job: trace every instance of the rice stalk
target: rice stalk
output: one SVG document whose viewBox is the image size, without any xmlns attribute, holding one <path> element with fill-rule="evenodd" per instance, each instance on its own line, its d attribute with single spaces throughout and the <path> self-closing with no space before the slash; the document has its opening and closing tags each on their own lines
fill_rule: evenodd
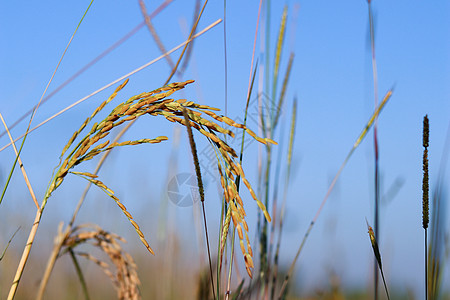
<svg viewBox="0 0 450 300">
<path fill-rule="evenodd" d="M 58 238 L 57 239 L 55 246 L 51 255 L 50 255 L 44 275 L 40 285 L 38 297 L 42 298 L 43 293 L 44 291 L 56 260 L 58 254 L 62 246 L 62 239 Z M 66 234 L 68 234 L 71 230 L 75 221 L 75 219 L 83 203 L 89 189 L 91 183 L 88 183 L 80 199 L 74 212 L 71 220 L 69 224 L 66 229 Z M 115 44 L 109 48 L 103 54 L 109 50 L 111 50 L 116 46 L 117 46 L 128 38 L 138 30 L 145 25 L 145 20 L 141 24 L 136 27 L 130 32 Z M 129 116 L 131 122 L 120 131 L 117 135 L 112 144 L 119 142 L 118 141 L 132 125 L 136 120 L 135 116 Z M 108 150 L 101 158 L 98 163 L 96 169 L 94 173 L 98 173 L 99 170 L 108 156 L 109 152 Z M 161 11 L 166 5 L 172 1 L 170 0 L 166 0 L 152 13 L 151 17 L 153 17 Z M 208 28 L 201 32 L 192 36 L 191 40 L 186 43 L 192 43 L 195 39 L 197 37 L 208 30 Z M 162 55 L 157 59 L 152 62 L 154 62 L 160 59 L 166 55 Z M 186 65 L 187 61 L 186 59 L 183 65 Z M 177 49 L 172 49 L 169 54 L 175 50 Z M 188 50 L 192 48 L 193 47 L 189 47 Z M 179 59 L 184 55 L 182 54 Z M 195 13 L 198 15 L 198 12 Z M 140 69 L 135 70 L 139 71 Z M 130 99 L 128 102 L 132 100 Z"/>
<path fill-rule="evenodd" d="M 195 129 L 211 140 L 217 151 L 227 164 L 227 173 L 230 178 L 240 176 L 256 202 L 269 221 L 270 217 L 264 205 L 258 200 L 239 163 L 235 162 L 236 152 L 215 134 L 216 132 L 233 136 L 232 131 L 226 129 L 218 124 L 205 119 L 204 115 L 226 124 L 243 130 L 252 135 L 252 131 L 245 126 L 223 116 L 219 116 L 213 112 L 214 108 L 203 105 L 198 105 L 191 101 L 165 99 L 175 91 L 182 88 L 193 81 L 188 81 L 183 83 L 175 83 L 149 93 L 145 93 L 135 96 L 120 104 L 102 121 L 92 127 L 87 136 L 80 141 L 65 158 L 56 174 L 55 179 L 50 186 L 50 190 L 58 187 L 71 168 L 85 161 L 94 157 L 103 151 L 116 147 L 128 144 L 135 144 L 143 142 L 158 142 L 166 138 L 158 138 L 151 140 L 140 140 L 109 144 L 108 141 L 100 143 L 112 129 L 126 122 L 133 121 L 128 117 L 133 116 L 139 117 L 145 114 L 160 115 L 169 120 Z M 244 220 L 245 216 L 242 200 L 236 190 L 235 183 L 229 180 L 226 184 L 228 194 L 238 202 L 231 214 L 237 224 L 241 224 L 247 232 L 248 227 Z M 131 220 L 130 216 L 113 194 L 102 182 L 96 179 L 96 175 L 92 174 L 85 178 L 100 187 L 112 197 L 127 216 L 146 246 L 145 240 L 139 231 L 139 227 Z M 251 255 L 252 251 L 246 235 L 247 248 L 243 253 L 247 268 L 253 267 Z M 265 143 L 276 143 L 271 140 L 255 138 L 259 141 Z M 244 244 L 244 236 L 241 236 L 241 244 Z M 184 112 L 188 118 L 181 118 Z"/>
<path fill-rule="evenodd" d="M 29 234 L 29 236 L 16 272 L 15 278 L 11 287 L 8 299 L 13 299 L 17 289 L 18 284 L 22 275 L 31 250 L 32 245 L 37 232 L 44 209 L 50 196 L 62 183 L 69 171 L 79 163 L 83 161 L 83 156 L 91 147 L 109 134 L 110 130 L 115 127 L 124 123 L 131 112 L 139 114 L 138 109 L 143 110 L 143 106 L 147 104 L 149 110 L 154 107 L 152 103 L 170 95 L 177 90 L 184 88 L 184 86 L 193 81 L 189 81 L 184 83 L 174 83 L 156 90 L 150 93 L 144 93 L 137 97 L 133 97 L 129 103 L 131 107 L 119 115 L 117 109 L 123 110 L 123 103 L 114 109 L 107 118 L 98 124 L 94 124 L 91 130 L 74 148 L 66 157 L 59 166 L 58 170 L 50 182 L 39 210 L 37 210 L 34 222 Z M 138 232 L 139 227 L 131 219 L 131 222 Z M 144 238 L 140 235 L 141 239 L 148 249 Z M 68 144 L 72 145 L 74 141 L 70 139 Z M 160 101 L 159 105 L 168 101 Z M 92 115 L 98 114 L 97 109 Z M 140 100 L 135 103 L 131 106 L 135 100 Z M 124 86 L 119 86 L 119 89 Z M 82 127 L 85 127 L 84 122 Z"/>
<path fill-rule="evenodd" d="M 216 135 L 216 132 L 233 136 L 232 132 L 219 125 L 204 118 L 204 116 L 208 116 L 227 125 L 244 130 L 260 142 L 266 144 L 275 142 L 267 138 L 263 139 L 256 136 L 249 128 L 226 117 L 220 116 L 213 112 L 214 108 L 203 105 L 199 105 L 191 101 L 166 99 L 174 92 L 183 88 L 194 81 L 187 81 L 168 85 L 148 93 L 139 94 L 116 106 L 107 117 L 98 123 L 94 123 L 89 131 L 87 127 L 88 123 L 104 108 L 107 103 L 94 111 L 90 117 L 85 121 L 72 137 L 64 148 L 58 168 L 51 181 L 41 204 L 41 208 L 37 213 L 18 270 L 23 270 L 25 265 L 45 207 L 50 196 L 62 183 L 72 169 L 83 162 L 90 159 L 107 150 L 128 144 L 137 144 L 143 142 L 159 142 L 165 139 L 161 137 L 151 140 L 142 140 L 111 144 L 105 140 L 113 128 L 132 122 L 143 115 L 162 116 L 170 121 L 179 123 L 185 126 L 189 125 L 211 140 L 218 152 L 228 164 L 227 173 L 241 177 L 252 196 L 269 221 L 270 217 L 265 207 L 257 198 L 244 174 L 241 165 L 235 162 L 236 155 L 235 151 Z M 245 212 L 242 201 L 237 200 L 236 204 L 232 212 L 232 217 L 236 227 L 240 223 L 246 232 L 240 236 L 240 243 L 248 273 L 251 275 L 250 268 L 253 268 L 252 252 L 247 233 L 248 227 L 245 221 Z M 114 199 L 135 228 L 141 240 L 151 253 L 151 250 L 137 224 L 132 220 L 130 215 L 113 194 L 112 190 L 107 187 L 93 176 L 86 176 L 88 180 L 100 187 Z M 190 121 L 180 118 L 183 109 L 185 109 Z M 227 182 L 228 192 L 233 193 L 235 189 L 231 182 Z M 76 142 L 80 133 L 88 130 L 85 137 Z M 120 85 L 114 94 L 118 92 L 125 85 Z M 238 193 L 234 193 L 233 197 L 239 200 Z M 13 282 L 13 286 L 17 286 L 17 282 Z"/>
</svg>

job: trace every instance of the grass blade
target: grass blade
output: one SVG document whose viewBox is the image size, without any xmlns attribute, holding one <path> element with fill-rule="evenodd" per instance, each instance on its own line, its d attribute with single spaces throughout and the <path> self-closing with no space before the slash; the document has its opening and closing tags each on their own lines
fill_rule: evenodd
<svg viewBox="0 0 450 300">
<path fill-rule="evenodd" d="M 8 242 L 0 257 L 0 261 L 2 260 L 5 255 L 7 250 L 13 239 L 17 233 L 20 229 L 22 227 L 18 227 L 17 229 L 11 237 Z"/>
<path fill-rule="evenodd" d="M 72 249 L 70 249 L 68 250 L 75 268 L 77 274 L 80 281 L 85 299 L 88 300 L 90 299 L 89 294 L 87 289 L 87 285 L 80 266 L 76 257 L 75 254 Z"/>
<path fill-rule="evenodd" d="M 148 15 L 147 10 L 145 4 L 143 0 L 139 0 L 139 4 L 141 11 L 142 14 L 145 20 L 145 24 L 146 24 L 148 29 L 156 43 L 161 53 L 166 53 L 167 51 L 165 47 L 151 22 L 151 17 Z M 165 57 L 170 68 L 172 69 L 175 67 L 170 55 L 168 55 Z"/>
<path fill-rule="evenodd" d="M 381 256 L 376 238 L 375 234 L 372 228 L 366 219 L 366 222 L 368 227 L 368 231 L 372 246 L 377 263 L 381 273 L 383 282 L 387 296 L 388 300 L 390 300 L 390 298 L 387 287 L 382 267 L 382 263 Z"/>
</svg>

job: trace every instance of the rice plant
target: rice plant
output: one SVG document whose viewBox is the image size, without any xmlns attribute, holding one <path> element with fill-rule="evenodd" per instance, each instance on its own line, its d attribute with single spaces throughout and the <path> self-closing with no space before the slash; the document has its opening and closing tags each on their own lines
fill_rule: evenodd
<svg viewBox="0 0 450 300">
<path fill-rule="evenodd" d="M 311 130 L 298 125 L 307 111 L 303 97 L 302 86 L 292 75 L 305 64 L 303 55 L 292 48 L 292 33 L 297 26 L 295 9 L 288 3 L 277 12 L 272 1 L 258 1 L 258 10 L 245 12 L 255 29 L 250 64 L 238 69 L 248 74 L 248 87 L 237 99 L 231 99 L 230 81 L 235 79 L 227 72 L 235 67 L 228 59 L 231 34 L 228 29 L 230 2 L 223 1 L 223 17 L 201 28 L 208 18 L 208 1 L 196 1 L 190 27 L 184 24 L 185 41 L 171 47 L 167 41 L 169 30 L 159 26 L 155 19 L 158 14 L 171 22 L 171 17 L 160 13 L 173 2 L 166 0 L 151 12 L 151 2 L 138 0 L 139 24 L 51 92 L 47 92 L 60 68 L 91 7 L 92 0 L 79 22 L 37 104 L 29 111 L 20 112 L 18 119 L 9 127 L 4 115 L 0 116 L 8 142 L 0 151 L 8 147 L 15 157 L 8 164 L 0 205 L 4 202 L 13 188 L 12 181 L 19 168 L 30 196 L 35 219 L 26 220 L 30 225 L 27 242 L 15 244 L 20 229 L 2 220 L 2 228 L 8 229 L 6 241 L 0 240 L 2 278 L 11 277 L 10 286 L 0 286 L 1 295 L 9 288 L 7 299 L 29 298 L 44 299 L 53 298 L 57 290 L 69 299 L 90 299 L 115 297 L 121 299 L 367 299 L 370 293 L 365 290 L 360 294 L 347 290 L 338 274 L 331 270 L 325 287 L 303 295 L 299 291 L 295 271 L 302 270 L 301 257 L 310 240 L 323 238 L 314 228 L 322 221 L 321 217 L 335 186 L 369 132 L 373 128 L 375 160 L 375 198 L 374 229 L 366 222 L 375 261 L 374 290 L 377 299 L 377 278 L 380 271 L 387 299 L 398 297 L 389 269 L 390 258 L 379 244 L 380 173 L 378 140 L 385 138 L 377 128 L 382 111 L 387 110 L 387 101 L 396 101 L 393 89 L 389 89 L 378 104 L 378 83 L 372 2 L 368 1 L 375 106 L 353 141 L 345 156 L 336 159 L 341 163 L 322 198 L 310 200 L 309 205 L 318 206 L 311 216 L 302 211 L 291 214 L 306 224 L 301 235 L 289 235 L 291 245 L 295 246 L 293 257 L 284 257 L 289 204 L 303 199 L 291 193 L 298 184 L 294 175 L 299 168 L 295 160 L 311 141 L 302 140 L 302 130 Z M 134 186 L 123 187 L 112 183 L 111 177 L 101 171 L 107 161 L 121 149 L 128 148 L 126 155 L 133 156 L 138 147 L 147 147 L 149 159 L 144 162 L 175 160 L 174 156 L 153 155 L 152 150 L 170 141 L 181 142 L 181 155 L 194 172 L 195 183 L 190 190 L 200 201 L 192 204 L 193 220 L 196 224 L 197 252 L 192 250 L 191 237 L 173 226 L 174 220 L 190 215 L 181 209 L 171 215 L 159 212 L 158 217 L 166 231 L 160 236 L 150 234 L 145 224 L 148 214 L 140 211 L 168 207 L 166 198 L 156 204 L 129 202 L 129 192 L 138 193 Z M 147 30 L 159 56 L 110 82 L 89 95 L 78 100 L 36 125 L 35 115 L 50 98 L 131 37 L 141 28 Z M 425 293 L 427 299 L 440 299 L 446 286 L 443 277 L 448 248 L 445 208 L 445 170 L 440 173 L 430 202 L 429 145 L 429 123 L 427 114 L 423 122 L 422 226 L 425 232 Z M 22 153 L 32 147 L 30 136 L 50 121 L 110 87 L 115 88 L 109 96 L 104 96 L 92 111 L 66 123 L 77 122 L 78 126 L 72 134 L 64 137 L 53 173 L 39 175 L 51 177 L 41 199 Z M 213 103 L 217 99 L 185 96 L 185 91 L 197 89 L 198 95 L 211 86 L 198 84 L 197 77 L 185 72 L 195 60 L 195 45 L 206 46 L 195 40 L 216 26 L 223 26 L 224 72 L 224 94 L 216 92 L 213 97 L 225 100 L 223 107 Z M 87 185 L 67 222 L 57 215 L 60 222 L 52 245 L 47 244 L 37 250 L 37 240 L 45 234 L 42 223 L 52 218 L 47 205 L 56 202 L 57 194 L 74 179 L 81 181 Z M 88 195 L 89 187 L 95 187 L 108 200 L 119 215 L 112 223 L 122 221 L 133 236 L 123 235 L 101 223 L 100 217 L 107 214 L 106 206 Z M 159 62 L 168 67 L 168 73 L 158 77 L 158 82 L 147 81 L 145 90 L 136 89 L 133 75 Z M 125 135 L 131 127 L 150 120 L 161 123 L 163 127 L 148 127 L 133 139 Z M 201 145 L 205 145 L 212 154 L 212 166 L 206 167 L 201 164 Z M 216 179 L 219 193 L 214 198 L 206 192 L 207 182 Z M 154 167 L 149 171 L 159 177 L 165 172 L 176 172 L 177 168 L 169 163 L 165 170 Z M 185 139 L 159 132 L 161 128 L 173 128 L 186 135 Z M 16 136 L 12 129 L 28 118 L 26 129 Z M 97 205 L 95 211 L 83 210 L 87 198 Z M 102 297 L 97 294 L 106 280 L 111 285 Z M 25 275 L 37 273 L 36 264 L 42 267 L 34 283 Z M 125 246 L 125 238 L 137 241 L 138 247 Z M 230 117 L 229 112 L 238 106 L 242 115 Z M 154 198 L 159 186 L 155 184 L 149 187 Z M 60 284 L 71 273 L 73 277 L 66 286 Z M 94 272 L 102 273 L 103 277 L 92 280 Z M 90 213 L 96 216 L 87 222 L 83 219 Z M 15 263 L 18 246 L 23 253 Z M 257 126 L 249 123 L 250 116 L 257 120 Z M 355 224 L 359 231 L 364 231 L 364 224 Z M 133 184 L 139 185 L 140 178 L 132 178 Z M 249 142 L 256 142 L 256 148 L 247 147 Z M 217 75 L 218 70 L 210 69 L 211 74 Z M 363 213 L 355 210 L 355 215 L 361 217 Z M 137 158 L 137 164 L 145 163 Z"/>
</svg>

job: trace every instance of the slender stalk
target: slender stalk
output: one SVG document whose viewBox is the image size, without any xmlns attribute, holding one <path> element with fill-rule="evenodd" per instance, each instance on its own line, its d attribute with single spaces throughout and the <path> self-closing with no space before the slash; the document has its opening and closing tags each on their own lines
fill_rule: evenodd
<svg viewBox="0 0 450 300">
<path fill-rule="evenodd" d="M 146 6 L 143 0 L 139 0 L 139 5 L 143 16 L 148 29 L 156 43 L 161 53 L 166 53 L 167 51 L 159 36 L 156 31 L 156 30 L 152 24 L 151 18 L 152 20 L 152 18 L 147 12 Z M 173 69 L 175 66 L 169 54 L 165 58 L 170 68 Z"/>
<path fill-rule="evenodd" d="M 83 274 L 81 268 L 75 255 L 75 254 L 72 249 L 70 249 L 68 250 L 74 264 L 76 272 L 80 280 L 80 281 L 85 299 L 88 300 L 90 299 L 89 294 L 87 289 L 87 285 Z"/>
<path fill-rule="evenodd" d="M 374 206 L 375 234 L 378 241 L 379 241 L 379 209 L 380 202 L 379 169 L 379 153 L 377 133 L 378 124 L 377 118 L 375 118 L 374 129 L 373 133 L 374 145 L 374 165 L 375 163 L 374 172 Z M 369 20 L 370 35 L 372 58 L 373 81 L 374 87 L 374 107 L 378 107 L 378 87 L 377 68 L 375 52 L 375 46 L 374 27 L 373 16 L 371 6 L 371 2 L 372 1 L 368 0 Z M 378 262 L 374 261 L 374 299 L 377 300 L 378 298 L 378 278 L 377 263 Z"/>
<path fill-rule="evenodd" d="M 176 63 L 169 76 L 164 84 L 165 85 L 169 82 L 177 70 L 180 63 L 189 45 L 189 42 L 198 34 L 195 34 L 197 27 L 202 15 L 205 8 L 208 2 L 208 0 L 206 0 L 198 16 L 196 21 L 192 27 L 191 31 L 188 38 L 188 42 L 184 44 L 184 46 L 182 52 L 179 57 L 179 58 Z"/>
<path fill-rule="evenodd" d="M 426 114 L 423 120 L 423 145 L 424 149 L 423 154 L 423 180 L 422 187 L 423 195 L 422 199 L 423 211 L 422 222 L 425 233 L 424 237 L 425 255 L 425 299 L 428 299 L 428 256 L 427 247 L 428 249 L 427 240 L 427 230 L 429 223 L 429 181 L 428 158 L 429 134 L 429 120 Z"/>
<path fill-rule="evenodd" d="M 186 69 L 189 63 L 192 53 L 193 46 L 194 44 L 194 40 L 192 40 L 190 44 L 188 46 L 185 55 L 184 54 L 185 60 L 184 58 L 183 63 L 179 69 L 179 75 L 182 75 Z M 200 8 L 201 2 L 200 0 L 196 0 L 196 2 L 194 10 L 193 19 L 191 28 L 193 28 L 200 14 Z"/>
<path fill-rule="evenodd" d="M 7 250 L 13 239 L 17 233 L 20 229 L 22 227 L 18 227 L 17 229 L 11 237 L 6 245 L 6 246 L 1 255 L 0 256 L 0 262 L 4 257 L 5 255 Z"/>
<path fill-rule="evenodd" d="M 205 237 L 206 239 L 210 271 L 210 276 L 213 294 L 214 298 L 216 298 L 215 293 L 213 276 L 212 265 L 210 250 L 208 234 L 206 216 L 205 207 L 204 200 L 205 202 L 203 182 L 202 180 L 200 166 L 197 154 L 196 145 L 193 136 L 192 129 L 191 129 L 189 117 L 185 108 L 184 107 L 182 111 L 185 120 L 186 126 L 188 132 L 189 142 L 194 162 L 195 169 L 196 173 L 198 186 L 199 190 L 200 198 L 202 204 L 202 208 L 205 230 Z"/>
</svg>

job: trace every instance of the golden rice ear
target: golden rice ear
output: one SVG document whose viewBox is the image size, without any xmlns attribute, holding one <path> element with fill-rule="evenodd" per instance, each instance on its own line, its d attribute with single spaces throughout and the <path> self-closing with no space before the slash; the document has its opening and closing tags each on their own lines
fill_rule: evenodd
<svg viewBox="0 0 450 300">
<path fill-rule="evenodd" d="M 82 257 L 98 265 L 103 272 L 109 277 L 115 289 L 119 299 L 140 299 L 140 294 L 139 290 L 140 282 L 137 271 L 137 267 L 132 257 L 127 252 L 122 249 L 121 243 L 126 243 L 126 240 L 116 234 L 108 232 L 95 225 L 81 225 L 73 228 L 63 240 L 61 254 L 70 253 L 73 261 L 77 264 L 77 258 Z M 97 248 L 106 255 L 109 260 L 101 260 L 86 252 L 78 251 L 78 245 L 91 245 Z M 80 276 L 81 281 L 84 276 Z"/>
<path fill-rule="evenodd" d="M 236 177 L 240 176 L 258 206 L 262 211 L 266 219 L 270 222 L 271 218 L 265 206 L 257 197 L 245 175 L 241 165 L 235 161 L 237 154 L 235 150 L 226 143 L 219 134 L 234 136 L 233 132 L 223 127 L 225 125 L 245 131 L 256 140 L 262 143 L 276 143 L 270 139 L 258 137 L 255 133 L 244 125 L 224 116 L 220 116 L 213 112 L 217 109 L 204 105 L 200 105 L 186 99 L 176 100 L 167 98 L 176 91 L 195 81 L 189 80 L 184 82 L 173 83 L 150 92 L 146 92 L 132 97 L 116 106 L 102 121 L 95 123 L 85 137 L 74 146 L 75 142 L 80 134 L 93 118 L 110 102 L 114 99 L 119 91 L 125 86 L 126 82 L 119 86 L 111 96 L 101 104 L 73 135 L 62 152 L 62 156 L 66 155 L 65 159 L 61 158 L 62 163 L 51 184 L 48 196 L 62 183 L 65 177 L 75 166 L 92 159 L 101 153 L 122 146 L 131 146 L 146 143 L 158 143 L 168 139 L 162 136 L 151 139 L 142 139 L 131 141 L 110 143 L 106 138 L 113 129 L 145 115 L 162 116 L 171 122 L 175 122 L 187 127 L 190 137 L 190 143 L 193 147 L 194 161 L 197 154 L 193 137 L 192 130 L 196 130 L 210 141 L 217 157 L 225 200 L 231 206 L 221 235 L 222 247 L 225 244 L 231 220 L 238 231 L 239 239 L 249 275 L 253 266 L 252 251 L 247 235 L 248 226 L 245 220 L 246 213 L 244 207 L 244 201 L 241 197 L 234 181 Z M 72 172 L 96 185 L 108 194 L 116 203 L 133 226 L 149 252 L 153 252 L 139 227 L 125 207 L 109 188 L 93 175 L 87 172 Z M 198 179 L 201 175 L 198 160 L 195 164 Z M 65 154 L 72 146 L 73 150 L 69 154 Z M 203 190 L 200 186 L 202 202 L 203 200 Z"/>
</svg>

